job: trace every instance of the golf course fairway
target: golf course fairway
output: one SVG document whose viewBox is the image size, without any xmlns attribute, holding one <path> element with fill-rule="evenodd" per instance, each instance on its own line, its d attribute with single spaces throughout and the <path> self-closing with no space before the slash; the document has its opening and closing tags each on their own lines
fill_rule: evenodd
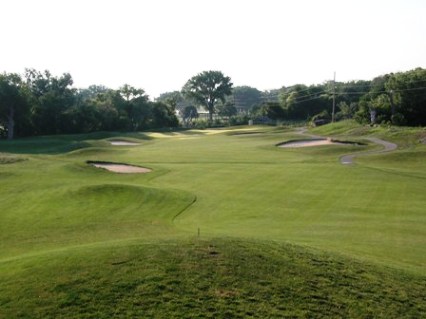
<svg viewBox="0 0 426 319">
<path fill-rule="evenodd" d="M 420 318 L 426 316 L 426 162 L 425 129 L 359 126 L 350 120 L 313 129 L 308 133 L 345 142 L 333 145 L 291 148 L 276 147 L 283 142 L 307 139 L 296 128 L 287 127 L 252 126 L 168 132 L 100 133 L 81 135 L 47 136 L 0 142 L 0 318 L 341 318 Z M 91 162 L 123 164 L 146 168 L 143 174 L 121 174 L 92 166 Z M 397 144 L 396 150 L 380 153 L 382 148 L 373 138 Z M 342 165 L 339 159 L 346 154 L 356 154 L 351 165 Z"/>
</svg>

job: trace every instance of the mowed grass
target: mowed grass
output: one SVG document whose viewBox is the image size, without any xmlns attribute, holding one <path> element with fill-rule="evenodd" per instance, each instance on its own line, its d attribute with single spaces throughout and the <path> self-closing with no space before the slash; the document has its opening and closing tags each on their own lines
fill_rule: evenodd
<svg viewBox="0 0 426 319">
<path fill-rule="evenodd" d="M 378 268 L 352 259 L 342 258 L 285 244 L 226 238 L 213 238 L 208 240 L 192 239 L 149 242 L 145 241 L 130 241 L 107 245 L 81 247 L 23 259 L 13 262 L 13 269 L 1 264 L 0 303 L 4 318 L 265 318 L 421 318 L 426 312 L 424 287 L 426 280 L 389 269 Z"/>
<path fill-rule="evenodd" d="M 423 129 L 393 132 L 341 123 L 319 129 L 314 133 L 357 141 L 375 134 L 396 141 L 402 147 L 394 153 L 358 157 L 355 165 L 340 165 L 339 156 L 380 147 L 370 144 L 366 146 L 345 145 L 298 149 L 284 149 L 274 146 L 280 142 L 303 137 L 286 128 L 252 127 L 165 133 L 103 134 L 36 138 L 0 143 L 0 151 L 9 159 L 0 166 L 0 317 L 52 317 L 99 318 L 122 317 L 351 317 L 419 317 L 424 316 L 426 253 L 425 145 L 416 142 L 423 133 Z M 88 160 L 126 163 L 149 167 L 154 171 L 147 174 L 116 174 L 87 165 Z M 110 140 L 126 140 L 141 143 L 136 146 L 111 146 Z"/>
</svg>

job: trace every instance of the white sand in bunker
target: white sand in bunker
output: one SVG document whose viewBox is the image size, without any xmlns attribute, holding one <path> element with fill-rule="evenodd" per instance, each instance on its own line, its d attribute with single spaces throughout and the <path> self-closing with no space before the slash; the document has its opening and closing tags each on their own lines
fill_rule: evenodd
<svg viewBox="0 0 426 319">
<path fill-rule="evenodd" d="M 91 165 L 96 166 L 94 167 L 105 169 L 112 172 L 119 173 L 146 173 L 151 172 L 151 169 L 135 166 L 123 164 L 105 163 L 91 163 Z"/>
<path fill-rule="evenodd" d="M 139 145 L 139 143 L 125 141 L 117 140 L 115 141 L 110 141 L 110 144 L 116 146 L 130 146 Z"/>
<path fill-rule="evenodd" d="M 279 147 L 286 148 L 292 148 L 311 147 L 315 146 L 332 145 L 341 145 L 344 143 L 335 142 L 330 139 L 315 139 L 313 140 L 306 140 L 294 141 L 286 143 L 280 144 Z"/>
</svg>

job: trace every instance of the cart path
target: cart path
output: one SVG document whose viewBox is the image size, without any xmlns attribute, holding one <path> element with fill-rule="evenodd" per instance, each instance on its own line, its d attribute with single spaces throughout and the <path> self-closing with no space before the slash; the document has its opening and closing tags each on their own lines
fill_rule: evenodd
<svg viewBox="0 0 426 319">
<path fill-rule="evenodd" d="M 377 154 L 393 151 L 397 149 L 397 144 L 382 140 L 374 137 L 369 137 L 371 138 L 367 138 L 367 140 L 380 145 L 384 147 L 383 149 L 357 153 L 345 155 L 341 157 L 340 158 L 340 163 L 346 165 L 354 164 L 354 158 L 358 156 Z"/>
<path fill-rule="evenodd" d="M 344 165 L 350 165 L 354 164 L 354 159 L 359 156 L 370 155 L 384 153 L 393 151 L 397 149 L 397 144 L 382 140 L 378 138 L 372 137 L 366 138 L 366 139 L 376 144 L 383 146 L 384 148 L 380 150 L 376 150 L 364 152 L 359 152 L 351 154 L 343 155 L 340 159 L 340 163 Z M 324 138 L 324 137 L 316 135 L 306 133 L 308 128 L 300 128 L 295 131 L 301 135 L 313 138 Z M 422 142 L 426 143 L 426 139 Z"/>
</svg>

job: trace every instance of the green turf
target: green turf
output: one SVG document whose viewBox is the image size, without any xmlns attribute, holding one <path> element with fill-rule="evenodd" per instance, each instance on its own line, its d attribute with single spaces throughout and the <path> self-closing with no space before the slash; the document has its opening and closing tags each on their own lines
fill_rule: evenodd
<svg viewBox="0 0 426 319">
<path fill-rule="evenodd" d="M 245 241 L 229 239 L 174 240 L 151 242 L 130 241 L 106 245 L 96 245 L 54 252 L 46 255 L 22 259 L 13 263 L 13 270 L 3 263 L 0 269 L 7 269 L 0 274 L 0 289 L 9 293 L 0 295 L 0 303 L 5 318 L 152 318 L 305 318 L 319 317 L 330 318 L 421 318 L 426 312 L 424 287 L 426 280 L 389 269 L 379 268 L 352 260 L 307 250 L 300 247 L 269 242 Z"/>
<path fill-rule="evenodd" d="M 352 141 L 365 141 L 364 137 L 375 136 L 398 143 L 399 149 L 393 153 L 358 157 L 355 165 L 346 166 L 339 163 L 340 155 L 381 148 L 370 143 L 363 145 L 336 145 L 302 149 L 285 149 L 276 147 L 280 142 L 304 138 L 289 128 L 253 127 L 156 133 L 102 133 L 83 135 L 31 138 L 14 141 L 0 141 L 0 194 L 0 318 L 21 317 L 67 317 L 96 318 L 125 317 L 275 317 L 420 317 L 425 314 L 423 287 L 426 274 L 426 200 L 424 193 L 426 182 L 426 145 L 419 143 L 425 134 L 423 129 L 367 127 L 345 122 L 314 129 L 311 133 Z M 86 161 L 102 161 L 133 164 L 154 169 L 149 174 L 116 174 L 89 166 Z M 113 140 L 138 141 L 138 146 L 111 146 Z"/>
</svg>

